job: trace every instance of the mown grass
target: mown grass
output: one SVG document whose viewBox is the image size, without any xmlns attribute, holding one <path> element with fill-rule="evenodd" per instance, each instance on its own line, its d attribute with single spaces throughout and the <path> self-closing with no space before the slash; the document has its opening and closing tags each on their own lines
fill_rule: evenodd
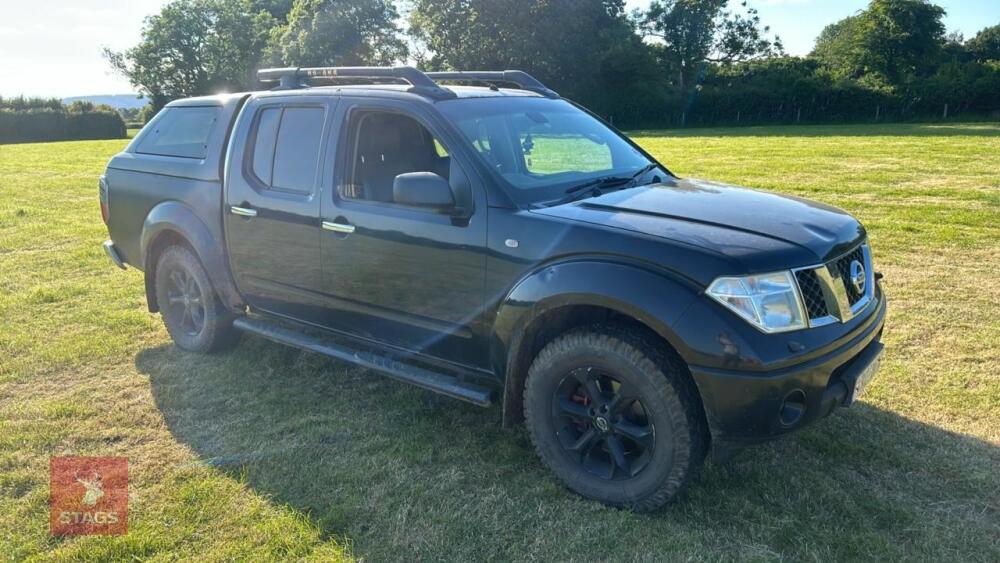
<svg viewBox="0 0 1000 563">
<path fill-rule="evenodd" d="M 748 451 L 726 465 L 708 465 L 685 499 L 656 515 L 635 515 L 584 501 L 558 487 L 534 456 L 524 432 L 499 430 L 499 411 L 478 409 L 392 382 L 353 367 L 247 337 L 233 353 L 208 357 L 187 356 L 172 346 L 157 317 L 145 312 L 140 273 L 114 270 L 98 246 L 106 235 L 97 207 L 95 178 L 122 141 L 0 146 L 0 553 L 12 559 L 122 559 L 127 558 L 457 560 L 846 559 L 1000 560 L 1000 306 L 996 301 L 1000 248 L 1000 128 L 982 124 L 772 128 L 635 133 L 637 140 L 681 175 L 716 179 L 810 197 L 846 208 L 866 222 L 891 305 L 883 370 L 861 403 L 785 440 Z M 47 533 L 48 457 L 67 454 L 128 456 L 130 463 L 130 532 L 122 537 L 53 538 Z"/>
</svg>

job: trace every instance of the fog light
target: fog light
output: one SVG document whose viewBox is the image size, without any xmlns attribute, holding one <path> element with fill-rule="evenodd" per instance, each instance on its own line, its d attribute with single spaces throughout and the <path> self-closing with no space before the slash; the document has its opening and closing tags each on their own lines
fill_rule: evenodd
<svg viewBox="0 0 1000 563">
<path fill-rule="evenodd" d="M 791 426 L 799 422 L 806 410 L 806 398 L 805 393 L 801 390 L 794 390 L 784 397 L 779 413 L 779 420 L 783 426 Z"/>
</svg>

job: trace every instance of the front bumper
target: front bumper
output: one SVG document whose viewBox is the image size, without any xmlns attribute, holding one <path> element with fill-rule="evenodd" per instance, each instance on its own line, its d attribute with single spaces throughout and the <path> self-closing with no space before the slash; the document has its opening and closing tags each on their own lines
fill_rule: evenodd
<svg viewBox="0 0 1000 563">
<path fill-rule="evenodd" d="M 756 372 L 691 366 L 692 374 L 702 396 L 714 446 L 718 448 L 740 447 L 772 439 L 796 430 L 826 416 L 838 407 L 851 405 L 858 379 L 869 372 L 869 368 L 879 359 L 883 346 L 880 340 L 885 321 L 886 307 L 884 296 L 879 296 L 876 309 L 855 331 L 847 342 L 830 352 L 802 363 L 769 372 Z"/>
</svg>

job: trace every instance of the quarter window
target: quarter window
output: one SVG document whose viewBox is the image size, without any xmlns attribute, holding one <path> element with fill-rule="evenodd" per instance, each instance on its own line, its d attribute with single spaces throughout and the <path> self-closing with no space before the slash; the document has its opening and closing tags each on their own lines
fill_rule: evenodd
<svg viewBox="0 0 1000 563">
<path fill-rule="evenodd" d="M 207 156 L 208 140 L 217 122 L 221 108 L 217 106 L 196 106 L 192 107 L 175 107 L 165 108 L 159 116 L 150 125 L 151 129 L 143 135 L 135 149 L 136 153 L 163 156 L 203 159 Z"/>
</svg>

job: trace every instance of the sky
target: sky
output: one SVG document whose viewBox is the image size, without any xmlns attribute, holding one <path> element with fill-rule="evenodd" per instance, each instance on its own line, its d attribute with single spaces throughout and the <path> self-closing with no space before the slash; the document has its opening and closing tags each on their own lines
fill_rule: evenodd
<svg viewBox="0 0 1000 563">
<path fill-rule="evenodd" d="M 102 46 L 122 51 L 138 42 L 144 17 L 157 12 L 167 0 L 0 0 L 0 96 L 24 95 L 54 97 L 129 93 L 134 91 L 126 79 L 112 72 L 101 54 Z M 865 7 L 868 0 L 748 0 L 750 6 L 757 8 L 763 22 L 782 38 L 786 51 L 794 55 L 804 55 L 810 51 L 817 36 L 824 27 Z M 936 0 L 948 13 L 945 22 L 949 31 L 958 30 L 970 38 L 983 27 L 1000 23 L 1000 0 Z M 642 8 L 649 5 L 649 0 L 627 0 L 629 8 Z"/>
</svg>

